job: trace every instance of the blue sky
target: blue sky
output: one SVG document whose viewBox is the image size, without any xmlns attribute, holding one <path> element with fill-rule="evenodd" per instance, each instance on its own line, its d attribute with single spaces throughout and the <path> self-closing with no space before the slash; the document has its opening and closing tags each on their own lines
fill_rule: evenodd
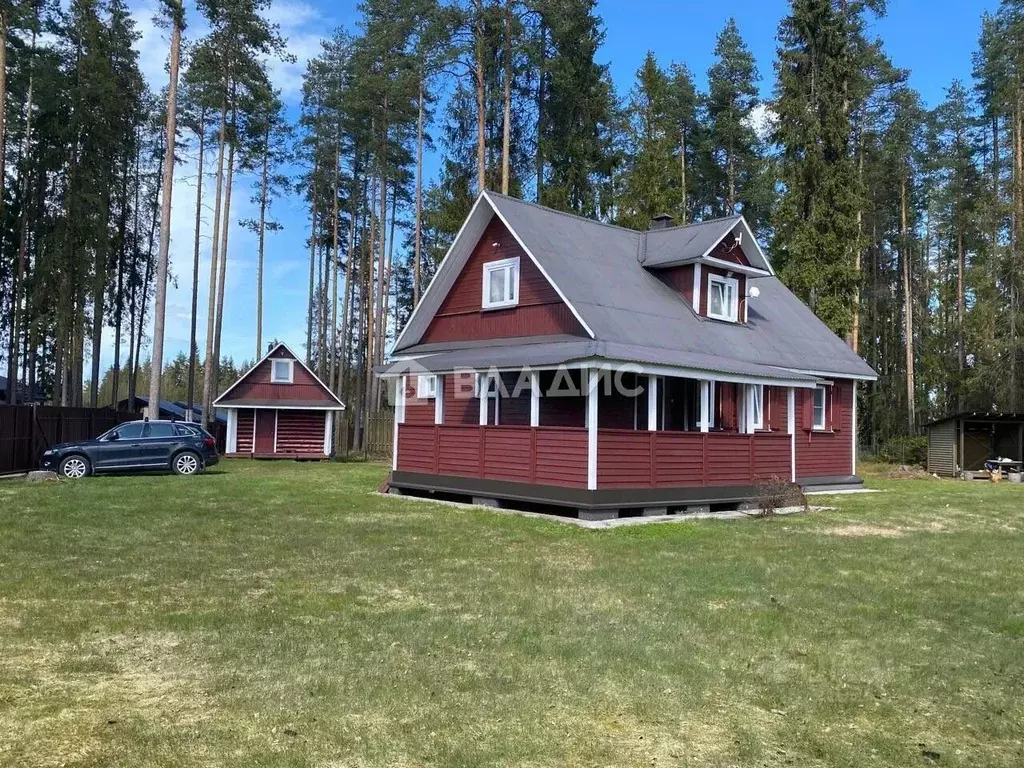
<svg viewBox="0 0 1024 768">
<path fill-rule="evenodd" d="M 786 0 L 747 0 L 630 2 L 626 0 L 606 0 L 598 5 L 607 33 L 600 60 L 609 63 L 619 93 L 627 93 L 648 49 L 652 50 L 663 65 L 675 60 L 687 64 L 703 88 L 717 35 L 729 17 L 733 15 L 760 68 L 762 96 L 770 96 L 774 81 L 773 64 L 778 23 L 787 10 Z M 982 12 L 995 10 L 999 0 L 889 0 L 888 16 L 872 24 L 872 34 L 881 37 L 894 64 L 911 70 L 911 82 L 929 106 L 938 104 L 952 79 L 969 80 Z M 297 198 L 278 200 L 275 212 L 285 229 L 267 236 L 264 294 L 264 337 L 285 340 L 299 355 L 304 346 L 309 256 L 304 244 L 308 231 L 308 213 Z M 237 221 L 255 215 L 249 199 L 251 178 L 236 178 L 232 209 L 222 352 L 239 362 L 255 358 L 256 237 L 238 226 Z M 295 115 L 305 62 L 319 52 L 319 39 L 341 24 L 354 25 L 356 2 L 321 0 L 276 0 L 270 15 L 281 27 L 297 62 L 273 66 L 272 77 Z M 168 358 L 188 349 L 191 273 L 196 177 L 195 158 L 187 155 L 176 173 L 172 222 L 171 271 L 177 282 L 169 291 L 165 352 Z M 156 0 L 141 0 L 132 4 L 142 37 L 139 48 L 143 70 L 155 88 L 165 85 L 166 32 L 151 23 Z M 200 280 L 199 346 L 204 349 L 212 201 L 206 201 Z M 191 20 L 186 37 L 202 35 L 202 25 Z M 108 342 L 101 364 L 108 367 L 113 355 Z"/>
</svg>

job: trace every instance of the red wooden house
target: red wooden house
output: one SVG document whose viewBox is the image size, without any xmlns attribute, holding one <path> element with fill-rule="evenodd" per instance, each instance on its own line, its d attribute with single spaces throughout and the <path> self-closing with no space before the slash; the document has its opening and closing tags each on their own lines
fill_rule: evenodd
<svg viewBox="0 0 1024 768">
<path fill-rule="evenodd" d="M 271 347 L 267 355 L 222 394 L 214 403 L 215 408 L 228 410 L 226 455 L 259 458 L 322 459 L 333 454 L 334 412 L 344 410 L 344 404 L 284 343 Z"/>
<path fill-rule="evenodd" d="M 762 482 L 777 477 L 809 487 L 856 487 L 856 383 L 875 379 L 875 373 L 776 278 L 770 263 L 741 215 L 674 228 L 662 217 L 645 233 L 608 225 L 488 192 L 479 198 L 403 332 L 382 375 L 398 378 L 392 488 L 402 491 L 452 493 L 486 499 L 551 504 L 577 509 L 582 516 L 609 516 L 625 509 L 653 511 L 751 500 Z"/>
</svg>

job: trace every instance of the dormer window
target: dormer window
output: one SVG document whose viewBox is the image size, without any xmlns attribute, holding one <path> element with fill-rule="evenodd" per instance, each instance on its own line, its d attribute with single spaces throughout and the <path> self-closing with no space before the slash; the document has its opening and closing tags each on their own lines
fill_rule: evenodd
<svg viewBox="0 0 1024 768">
<path fill-rule="evenodd" d="M 293 379 L 294 361 L 287 359 L 274 359 L 272 362 L 271 377 L 271 383 L 280 384 L 293 384 Z"/>
<path fill-rule="evenodd" d="M 739 295 L 739 281 L 735 278 L 721 276 L 712 274 L 708 280 L 708 299 L 707 311 L 708 317 L 725 321 L 734 322 L 738 321 Z"/>
<path fill-rule="evenodd" d="M 482 305 L 483 309 L 494 309 L 518 306 L 519 292 L 519 257 L 496 261 L 483 264 L 483 286 Z"/>
</svg>

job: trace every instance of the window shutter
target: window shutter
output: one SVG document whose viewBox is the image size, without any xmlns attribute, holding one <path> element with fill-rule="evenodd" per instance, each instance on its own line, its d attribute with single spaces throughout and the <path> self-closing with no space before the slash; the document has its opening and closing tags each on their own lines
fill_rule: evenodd
<svg viewBox="0 0 1024 768">
<path fill-rule="evenodd" d="M 802 400 L 802 414 L 803 428 L 808 431 L 813 430 L 813 390 L 802 389 L 799 396 Z"/>
</svg>

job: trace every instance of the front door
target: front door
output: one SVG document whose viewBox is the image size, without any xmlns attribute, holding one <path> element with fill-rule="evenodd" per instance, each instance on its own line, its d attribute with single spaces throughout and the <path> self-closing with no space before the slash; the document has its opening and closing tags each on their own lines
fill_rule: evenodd
<svg viewBox="0 0 1024 768">
<path fill-rule="evenodd" d="M 255 413 L 255 440 L 254 453 L 259 454 L 274 454 L 277 410 L 257 409 Z"/>
<path fill-rule="evenodd" d="M 124 423 L 116 429 L 118 439 L 103 441 L 96 454 L 95 469 L 113 469 L 132 466 L 141 463 L 137 458 L 145 425 L 142 421 Z"/>
</svg>

